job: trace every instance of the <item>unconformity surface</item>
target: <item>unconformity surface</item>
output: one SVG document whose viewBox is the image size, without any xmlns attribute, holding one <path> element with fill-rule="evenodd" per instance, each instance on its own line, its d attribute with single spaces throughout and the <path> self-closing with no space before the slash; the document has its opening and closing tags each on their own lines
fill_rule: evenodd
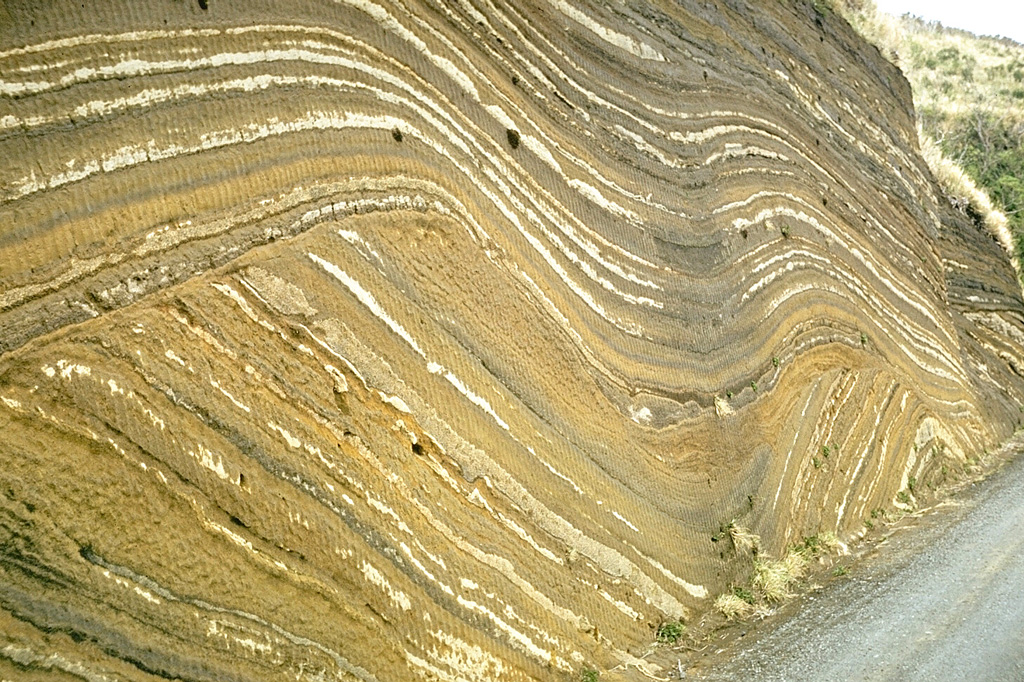
<svg viewBox="0 0 1024 682">
<path fill-rule="evenodd" d="M 660 675 L 638 657 L 660 623 L 708 610 L 715 596 L 748 575 L 750 561 L 711 539 L 732 521 L 752 529 L 775 556 L 791 541 L 825 530 L 850 538 L 870 509 L 907 505 L 951 464 L 1004 440 L 1018 423 L 1024 392 L 1024 307 L 1013 269 L 995 241 L 943 200 L 918 152 L 909 88 L 899 72 L 821 3 L 366 0 L 38 3 L 13 0 L 0 10 L 0 678 L 60 680 L 559 680 L 593 668 L 609 679 Z"/>
</svg>

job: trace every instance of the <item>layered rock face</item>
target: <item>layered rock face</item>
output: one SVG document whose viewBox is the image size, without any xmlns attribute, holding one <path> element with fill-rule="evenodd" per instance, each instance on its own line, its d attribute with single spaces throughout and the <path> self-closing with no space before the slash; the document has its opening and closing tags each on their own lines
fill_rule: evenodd
<svg viewBox="0 0 1024 682">
<path fill-rule="evenodd" d="M 0 677 L 13 679 L 352 680 L 563 680 L 590 666 L 638 679 L 657 672 L 636 658 L 660 622 L 699 613 L 750 565 L 712 537 L 733 520 L 759 533 L 767 553 L 820 530 L 851 536 L 872 508 L 900 506 L 958 462 L 1004 440 L 1020 418 L 1024 308 L 1013 270 L 994 241 L 944 203 L 918 154 L 909 89 L 901 75 L 836 16 L 803 3 L 517 3 L 360 0 L 210 3 L 207 9 L 186 2 L 8 4 L 0 10 L 0 519 Z"/>
</svg>

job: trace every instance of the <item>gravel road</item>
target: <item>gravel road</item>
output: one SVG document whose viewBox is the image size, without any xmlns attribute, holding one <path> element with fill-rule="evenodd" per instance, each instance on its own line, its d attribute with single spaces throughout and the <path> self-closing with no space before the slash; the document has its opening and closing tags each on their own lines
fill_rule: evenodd
<svg viewBox="0 0 1024 682">
<path fill-rule="evenodd" d="M 855 565 L 849 576 L 804 599 L 801 607 L 792 617 L 763 625 L 735 645 L 715 656 L 711 666 L 685 675 L 687 680 L 886 681 L 1024 680 L 1024 456 L 1018 456 L 1001 471 L 957 496 L 957 502 L 925 517 Z"/>
</svg>

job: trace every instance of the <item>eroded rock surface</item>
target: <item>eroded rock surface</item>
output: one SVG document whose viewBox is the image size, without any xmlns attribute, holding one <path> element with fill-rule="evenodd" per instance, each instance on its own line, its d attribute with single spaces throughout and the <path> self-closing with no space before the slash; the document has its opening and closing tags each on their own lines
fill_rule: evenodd
<svg viewBox="0 0 1024 682">
<path fill-rule="evenodd" d="M 1000 442 L 1016 427 L 1024 389 L 1024 308 L 1013 270 L 997 244 L 942 200 L 917 150 L 909 89 L 899 72 L 837 17 L 805 3 L 519 3 L 355 1 L 211 3 L 183 3 L 8 3 L 0 9 L 0 556 L 0 677 L 19 679 L 545 680 L 567 678 L 588 667 L 642 677 L 636 657 L 660 622 L 700 612 L 750 564 L 710 538 L 733 519 L 759 534 L 768 552 L 821 530 L 855 534 L 870 509 L 903 505 L 911 477 L 921 491 L 952 462 Z"/>
</svg>

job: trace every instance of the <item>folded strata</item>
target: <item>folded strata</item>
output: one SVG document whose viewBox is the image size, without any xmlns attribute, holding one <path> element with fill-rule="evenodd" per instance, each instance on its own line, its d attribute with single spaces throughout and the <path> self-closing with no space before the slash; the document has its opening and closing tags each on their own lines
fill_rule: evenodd
<svg viewBox="0 0 1024 682">
<path fill-rule="evenodd" d="M 637 657 L 660 622 L 695 615 L 749 570 L 749 562 L 711 539 L 731 521 L 753 529 L 771 555 L 814 532 L 854 535 L 871 510 L 913 503 L 913 488 L 940 482 L 950 466 L 1002 442 L 1018 424 L 1024 393 L 1024 307 L 1014 271 L 997 242 L 943 201 L 918 151 L 909 88 L 900 73 L 835 15 L 810 3 L 566 2 L 316 0 L 300 3 L 8 3 L 0 9 L 0 589 L 0 677 L 55 679 L 564 680 L 589 666 L 639 678 L 656 672 Z"/>
</svg>

